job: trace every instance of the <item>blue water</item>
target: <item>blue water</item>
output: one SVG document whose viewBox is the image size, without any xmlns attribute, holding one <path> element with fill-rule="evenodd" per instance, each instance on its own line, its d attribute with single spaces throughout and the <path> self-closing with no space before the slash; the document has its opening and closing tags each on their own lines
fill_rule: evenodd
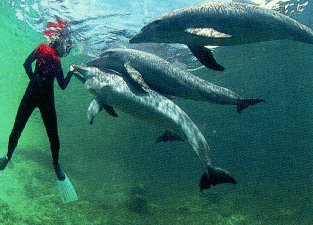
<svg viewBox="0 0 313 225">
<path fill-rule="evenodd" d="M 75 187 L 80 201 L 67 204 L 62 203 L 55 188 L 56 182 L 50 159 L 49 143 L 38 111 L 34 112 L 24 131 L 11 163 L 6 170 L 0 172 L 0 224 L 180 224 L 283 224 L 308 225 L 313 224 L 313 109 L 312 105 L 313 89 L 313 45 L 289 41 L 276 41 L 248 45 L 216 48 L 213 52 L 219 62 L 227 68 L 224 72 L 216 72 L 201 68 L 192 73 L 217 85 L 229 88 L 246 97 L 264 98 L 267 102 L 248 108 L 238 115 L 234 106 L 224 106 L 175 98 L 176 103 L 193 119 L 203 133 L 211 148 L 214 164 L 230 171 L 238 181 L 238 185 L 219 185 L 200 195 L 198 188 L 198 182 L 203 171 L 196 156 L 187 143 L 176 142 L 155 144 L 156 139 L 163 131 L 150 124 L 120 112 L 118 118 L 113 118 L 104 113 L 100 113 L 92 126 L 87 123 L 86 109 L 93 98 L 74 77 L 66 91 L 61 91 L 56 84 L 55 92 L 61 147 L 60 161 Z M 41 43 L 46 41 L 42 34 L 48 22 L 60 18 L 70 22 L 74 40 L 74 51 L 61 61 L 65 72 L 72 63 L 86 63 L 89 59 L 98 55 L 105 49 L 112 47 L 129 47 L 128 38 L 137 33 L 142 26 L 157 16 L 170 10 L 203 2 L 194 0 L 184 1 L 163 1 L 147 0 L 143 1 L 67 0 L 41 0 L 11 1 L 5 0 L 0 5 L 0 55 L 1 59 L 0 98 L 0 131 L 1 154 L 5 154 L 9 135 L 14 122 L 16 111 L 28 81 L 22 65 L 29 53 Z M 187 69 L 194 69 L 201 66 L 183 45 L 146 44 L 137 47 L 156 54 Z M 313 29 L 313 7 L 310 2 L 303 11 L 289 15 Z"/>
</svg>

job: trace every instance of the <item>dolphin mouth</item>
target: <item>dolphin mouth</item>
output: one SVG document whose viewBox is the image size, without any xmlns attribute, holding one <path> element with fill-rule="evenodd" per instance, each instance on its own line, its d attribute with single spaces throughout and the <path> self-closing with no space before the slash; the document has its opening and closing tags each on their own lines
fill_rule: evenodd
<svg viewBox="0 0 313 225">
<path fill-rule="evenodd" d="M 79 72 L 75 69 L 73 72 L 74 76 L 80 81 L 83 83 L 84 83 L 88 80 L 87 79 L 83 74 Z"/>
<path fill-rule="evenodd" d="M 96 73 L 96 67 L 88 67 L 81 65 L 73 65 L 73 69 L 74 68 L 72 71 L 76 77 L 78 79 L 82 82 L 84 82 L 91 78 L 95 76 L 93 73 Z M 95 70 L 92 70 L 93 69 Z"/>
</svg>

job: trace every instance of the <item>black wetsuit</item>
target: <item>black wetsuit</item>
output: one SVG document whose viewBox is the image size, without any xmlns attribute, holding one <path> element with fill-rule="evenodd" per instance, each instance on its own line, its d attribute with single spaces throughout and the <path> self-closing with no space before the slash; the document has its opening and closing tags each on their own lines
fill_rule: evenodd
<svg viewBox="0 0 313 225">
<path fill-rule="evenodd" d="M 69 72 L 65 79 L 64 76 L 60 60 L 55 51 L 51 46 L 45 44 L 41 44 L 29 55 L 24 64 L 25 69 L 30 81 L 18 109 L 13 129 L 9 137 L 8 152 L 7 157 L 10 159 L 17 144 L 23 130 L 30 116 L 35 108 L 38 107 L 40 111 L 47 132 L 49 139 L 53 162 L 57 166 L 58 161 L 60 145 L 58 133 L 57 121 L 54 98 L 54 79 L 56 78 L 59 85 L 62 90 L 66 88 L 71 78 L 72 74 Z M 32 71 L 32 63 L 36 60 L 35 72 Z"/>
</svg>

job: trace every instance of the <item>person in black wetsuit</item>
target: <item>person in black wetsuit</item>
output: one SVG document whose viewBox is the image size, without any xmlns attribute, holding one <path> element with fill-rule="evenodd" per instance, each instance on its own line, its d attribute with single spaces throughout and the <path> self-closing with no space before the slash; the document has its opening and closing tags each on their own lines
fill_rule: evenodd
<svg viewBox="0 0 313 225">
<path fill-rule="evenodd" d="M 67 39 L 60 38 L 48 44 L 41 44 L 30 54 L 23 65 L 30 81 L 18 109 L 13 129 L 9 137 L 8 150 L 7 154 L 4 157 L 0 158 L 0 170 L 4 169 L 11 158 L 23 130 L 34 109 L 38 107 L 40 111 L 47 133 L 50 142 L 50 146 L 52 154 L 53 164 L 54 169 L 59 180 L 64 180 L 65 176 L 59 164 L 59 153 L 60 145 L 58 133 L 57 121 L 54 97 L 54 80 L 56 79 L 60 88 L 63 90 L 67 87 L 72 77 L 73 73 L 69 72 L 65 78 L 63 72 L 61 65 L 60 57 L 64 57 L 68 55 L 71 49 L 71 42 Z M 36 60 L 35 72 L 32 71 L 32 64 Z"/>
</svg>

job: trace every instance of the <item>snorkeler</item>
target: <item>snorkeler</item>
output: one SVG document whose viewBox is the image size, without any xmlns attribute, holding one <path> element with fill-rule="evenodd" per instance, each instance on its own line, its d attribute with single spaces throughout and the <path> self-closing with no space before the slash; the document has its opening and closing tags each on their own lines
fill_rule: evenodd
<svg viewBox="0 0 313 225">
<path fill-rule="evenodd" d="M 63 90 L 67 87 L 72 77 L 73 73 L 69 72 L 65 78 L 63 72 L 61 65 L 60 57 L 65 57 L 70 53 L 72 45 L 70 39 L 61 32 L 58 32 L 58 35 L 54 35 L 49 44 L 41 44 L 29 55 L 23 65 L 30 81 L 18 109 L 14 125 L 9 138 L 8 149 L 7 153 L 4 157 L 0 158 L 0 170 L 4 169 L 10 160 L 23 130 L 28 120 L 35 108 L 39 108 L 46 130 L 50 143 L 51 153 L 52 151 L 53 166 L 58 180 L 62 181 L 65 179 L 65 175 L 59 164 L 59 154 L 60 144 L 59 140 L 54 95 L 54 80 L 56 77 L 59 87 Z M 36 59 L 36 64 L 35 71 L 32 70 L 32 64 Z M 61 26 L 59 30 L 64 30 Z"/>
</svg>

